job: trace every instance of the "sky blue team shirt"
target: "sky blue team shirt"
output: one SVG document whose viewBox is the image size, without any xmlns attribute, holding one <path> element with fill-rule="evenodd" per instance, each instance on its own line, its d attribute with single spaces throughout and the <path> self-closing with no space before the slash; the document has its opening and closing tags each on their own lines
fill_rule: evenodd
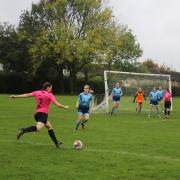
<svg viewBox="0 0 180 180">
<path fill-rule="evenodd" d="M 162 90 L 158 90 L 157 93 L 158 91 L 158 96 L 161 98 L 163 98 L 164 91 Z"/>
<path fill-rule="evenodd" d="M 159 96 L 157 91 L 154 92 L 153 90 L 152 92 L 150 92 L 149 96 L 151 101 L 158 101 Z"/>
<path fill-rule="evenodd" d="M 120 97 L 122 94 L 122 89 L 120 88 L 115 88 L 117 87 L 113 88 L 112 92 L 112 96 Z"/>
<path fill-rule="evenodd" d="M 90 107 L 90 103 L 92 100 L 92 94 L 88 93 L 83 93 L 85 92 L 81 93 L 80 93 L 78 98 L 79 104 L 81 107 L 85 107 L 88 108 Z"/>
</svg>

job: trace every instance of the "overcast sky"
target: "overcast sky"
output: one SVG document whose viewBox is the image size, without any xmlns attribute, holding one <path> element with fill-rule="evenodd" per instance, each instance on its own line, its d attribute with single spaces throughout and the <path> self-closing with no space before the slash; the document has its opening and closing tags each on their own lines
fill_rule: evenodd
<svg viewBox="0 0 180 180">
<path fill-rule="evenodd" d="M 117 20 L 122 24 L 126 24 L 133 32 L 136 36 L 138 41 L 143 49 L 144 54 L 143 55 L 142 60 L 149 58 L 153 59 L 160 64 L 164 63 L 180 72 L 180 9 L 180 0 L 117 0 L 110 0 L 109 4 L 113 8 L 113 12 Z M 40 0 L 0 0 L 0 22 L 7 21 L 10 23 L 17 24 L 19 20 L 19 17 L 23 10 L 31 7 L 31 2 L 37 2 Z"/>
</svg>

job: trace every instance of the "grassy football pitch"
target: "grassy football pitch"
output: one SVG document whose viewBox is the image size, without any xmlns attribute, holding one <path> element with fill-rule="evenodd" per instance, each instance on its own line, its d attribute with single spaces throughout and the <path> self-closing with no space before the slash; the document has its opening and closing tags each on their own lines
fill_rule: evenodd
<svg viewBox="0 0 180 180">
<path fill-rule="evenodd" d="M 57 137 L 64 143 L 62 148 L 56 149 L 48 135 L 46 128 L 38 133 L 33 133 L 25 134 L 20 141 L 16 140 L 16 134 L 19 127 L 26 127 L 34 124 L 33 115 L 35 107 L 34 99 L 10 99 L 8 95 L 0 95 L 0 174 L 0 180 L 57 180 L 119 180 L 119 179 L 126 180 L 167 180 L 180 179 L 180 98 L 174 98 L 173 110 L 171 120 L 165 120 L 164 118 L 158 119 L 155 115 L 150 119 L 147 118 L 147 112 L 143 112 L 140 116 L 135 114 L 134 109 L 126 110 L 120 110 L 117 115 L 112 117 L 108 114 L 92 114 L 87 126 L 85 130 L 74 131 L 76 116 L 76 97 L 70 96 L 56 97 L 60 102 L 70 106 L 69 110 L 59 109 L 52 105 L 50 110 L 49 119 L 54 126 Z M 79 151 L 72 149 L 73 140 L 80 139 L 84 144 L 84 149 Z M 125 96 L 122 100 L 122 105 L 127 106 L 134 106 L 131 99 L 127 104 Z"/>
</svg>

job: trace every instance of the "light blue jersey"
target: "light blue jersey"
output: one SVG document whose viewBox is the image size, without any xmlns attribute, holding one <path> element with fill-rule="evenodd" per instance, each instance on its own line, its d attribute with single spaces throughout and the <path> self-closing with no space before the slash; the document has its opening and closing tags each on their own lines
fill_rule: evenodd
<svg viewBox="0 0 180 180">
<path fill-rule="evenodd" d="M 159 97 L 158 92 L 157 91 L 153 92 L 155 91 L 151 91 L 149 95 L 150 101 L 154 101 L 154 102 L 158 101 Z"/>
<path fill-rule="evenodd" d="M 87 110 L 90 106 L 90 104 L 92 100 L 92 94 L 83 92 L 84 93 L 80 93 L 78 98 L 79 106 L 79 107 L 83 108 L 87 108 Z"/>
<path fill-rule="evenodd" d="M 163 90 L 159 90 L 157 91 L 159 99 L 163 99 L 164 91 Z"/>
<path fill-rule="evenodd" d="M 116 88 L 113 88 L 112 92 L 112 96 L 119 97 L 122 95 L 122 90 L 119 86 L 119 88 L 115 87 Z"/>
</svg>

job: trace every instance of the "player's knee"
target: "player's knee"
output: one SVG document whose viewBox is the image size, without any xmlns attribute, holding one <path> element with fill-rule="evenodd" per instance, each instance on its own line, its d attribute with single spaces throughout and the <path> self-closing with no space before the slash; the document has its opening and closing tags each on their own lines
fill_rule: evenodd
<svg viewBox="0 0 180 180">
<path fill-rule="evenodd" d="M 42 128 L 37 126 L 36 125 L 37 131 L 38 133 Z"/>
<path fill-rule="evenodd" d="M 87 121 L 89 120 L 89 117 L 86 117 L 84 118 L 86 122 Z"/>
<path fill-rule="evenodd" d="M 53 127 L 52 126 L 48 126 L 47 129 L 49 130 L 53 130 Z"/>
<path fill-rule="evenodd" d="M 78 121 L 82 121 L 83 117 L 84 116 L 79 116 L 78 119 Z"/>
<path fill-rule="evenodd" d="M 37 130 L 38 133 L 43 127 L 41 126 L 36 126 Z"/>
</svg>

